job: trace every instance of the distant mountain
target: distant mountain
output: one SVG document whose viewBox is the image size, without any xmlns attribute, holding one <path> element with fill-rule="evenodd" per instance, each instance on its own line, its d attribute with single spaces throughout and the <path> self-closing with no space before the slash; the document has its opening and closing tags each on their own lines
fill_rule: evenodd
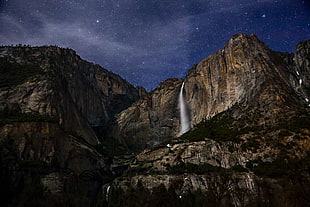
<svg viewBox="0 0 310 207">
<path fill-rule="evenodd" d="M 272 51 L 254 35 L 237 34 L 230 39 L 224 47 L 192 67 L 184 80 L 172 78 L 160 83 L 156 89 L 148 93 L 142 88 L 134 87 L 120 77 L 98 66 L 82 60 L 72 50 L 55 47 L 0 47 L 0 128 L 0 171 L 2 203 L 6 206 L 22 206 L 26 203 L 32 206 L 207 206 L 307 206 L 310 202 L 310 156 L 310 40 L 299 43 L 294 54 Z M 179 101 L 182 83 L 184 83 L 183 97 L 190 128 L 186 133 L 180 135 L 180 105 Z"/>
</svg>

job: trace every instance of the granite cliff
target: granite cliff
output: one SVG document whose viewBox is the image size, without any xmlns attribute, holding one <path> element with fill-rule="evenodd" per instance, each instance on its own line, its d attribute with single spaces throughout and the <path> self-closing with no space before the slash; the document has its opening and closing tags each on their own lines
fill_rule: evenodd
<svg viewBox="0 0 310 207">
<path fill-rule="evenodd" d="M 24 65 L 30 65 L 41 69 L 39 76 L 30 77 L 20 84 L 15 87 L 11 87 L 2 89 L 1 98 L 1 110 L 5 107 L 18 107 L 22 113 L 35 112 L 52 116 L 66 129 L 76 132 L 77 136 L 88 137 L 90 143 L 92 139 L 96 140 L 95 135 L 86 134 L 82 130 L 89 131 L 90 127 L 104 126 L 113 116 L 129 106 L 139 98 L 144 92 L 142 88 L 136 88 L 120 77 L 104 69 L 98 65 L 91 64 L 81 59 L 73 50 L 54 47 L 0 47 L 0 57 L 9 62 Z"/>
<path fill-rule="evenodd" d="M 150 147 L 137 155 L 125 173 L 111 183 L 104 185 L 102 191 L 106 204 L 112 206 L 133 205 L 137 203 L 150 206 L 297 206 L 308 205 L 310 176 L 309 175 L 310 125 L 309 84 L 309 41 L 299 43 L 294 54 L 283 53 L 272 51 L 254 35 L 237 34 L 228 41 L 224 48 L 206 58 L 190 69 L 185 79 L 169 79 L 153 91 L 117 116 L 118 136 L 122 136 L 132 149 L 141 149 L 146 146 Z M 187 103 L 190 113 L 192 129 L 181 136 L 177 137 L 180 129 L 177 100 L 182 82 L 184 82 Z M 132 204 L 125 202 L 130 196 L 136 199 Z M 153 146 L 154 143 L 162 143 Z"/>
<path fill-rule="evenodd" d="M 81 59 L 71 50 L 54 47 L 0 47 L 1 73 L 0 101 L 1 117 L 0 124 L 1 170 L 1 194 L 5 195 L 8 205 L 22 205 L 18 201 L 40 206 L 40 202 L 50 201 L 50 205 L 93 206 L 307 206 L 310 202 L 309 152 L 310 148 L 310 40 L 299 43 L 294 54 L 275 52 L 270 49 L 254 35 L 237 34 L 230 39 L 223 48 L 193 66 L 188 72 L 184 80 L 172 78 L 160 83 L 158 87 L 147 94 L 142 88 L 135 88 L 118 76 Z M 182 83 L 185 83 L 184 91 L 191 127 L 189 131 L 180 135 L 180 120 L 178 99 Z"/>
<path fill-rule="evenodd" d="M 121 136 L 134 149 L 141 149 L 172 138 L 178 135 L 180 129 L 179 125 L 178 96 L 182 82 L 184 81 L 187 102 L 190 112 L 191 126 L 194 126 L 204 120 L 209 119 L 220 113 L 229 109 L 234 106 L 239 105 L 245 112 L 248 108 L 254 110 L 264 110 L 259 112 L 262 120 L 257 120 L 268 124 L 272 124 L 276 121 L 275 114 L 296 111 L 299 109 L 308 111 L 307 105 L 310 104 L 309 83 L 309 55 L 308 46 L 309 42 L 303 42 L 298 45 L 295 54 L 291 54 L 275 52 L 271 50 L 254 35 L 237 34 L 228 41 L 224 48 L 206 58 L 191 68 L 184 80 L 176 79 L 170 79 L 162 83 L 141 100 L 119 114 L 117 118 L 116 127 L 117 137 Z M 243 112 L 239 110 L 234 112 L 234 116 L 244 116 Z"/>
<path fill-rule="evenodd" d="M 142 88 L 135 88 L 125 80 L 97 65 L 82 60 L 73 50 L 54 47 L 0 47 L 0 67 L 1 73 L 0 104 L 0 114 L 1 180 L 5 183 L 1 189 L 2 198 L 15 201 L 18 206 L 18 195 L 27 194 L 29 185 L 42 186 L 52 193 L 64 193 L 79 194 L 80 198 L 88 202 L 90 194 L 94 196 L 101 182 L 111 176 L 111 172 L 109 168 L 107 150 L 100 150 L 104 155 L 97 152 L 98 145 L 102 148 L 106 140 L 102 132 L 115 114 L 128 107 L 140 97 L 146 91 Z M 41 193 L 39 197 L 44 196 L 44 189 Z"/>
<path fill-rule="evenodd" d="M 172 78 L 160 83 L 158 87 L 146 95 L 141 99 L 125 110 L 118 114 L 112 126 L 114 130 L 110 131 L 109 137 L 121 137 L 128 147 L 134 151 L 140 151 L 146 148 L 146 147 L 155 145 L 165 140 L 171 139 L 177 135 L 179 128 L 178 101 L 178 96 L 179 90 L 178 88 L 183 81 L 180 79 Z"/>
</svg>

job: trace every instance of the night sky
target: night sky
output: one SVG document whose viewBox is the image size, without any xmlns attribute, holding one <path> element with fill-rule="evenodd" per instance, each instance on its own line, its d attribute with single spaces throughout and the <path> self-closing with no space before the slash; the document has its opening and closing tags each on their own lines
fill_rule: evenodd
<svg viewBox="0 0 310 207">
<path fill-rule="evenodd" d="M 297 43 L 303 40 L 310 39 L 310 2 L 299 0 L 88 0 L 0 0 L 0 45 L 28 44 L 33 46 L 48 45 L 55 45 L 74 49 L 83 59 L 100 65 L 120 75 L 134 85 L 142 85 L 148 90 L 155 88 L 159 82 L 171 77 L 183 78 L 191 66 L 224 46 L 227 40 L 237 33 L 255 34 L 272 49 L 284 52 L 293 52 Z"/>
</svg>

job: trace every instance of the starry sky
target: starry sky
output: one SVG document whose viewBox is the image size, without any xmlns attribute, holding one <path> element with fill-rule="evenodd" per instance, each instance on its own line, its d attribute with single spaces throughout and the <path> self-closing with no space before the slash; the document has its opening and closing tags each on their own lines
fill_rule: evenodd
<svg viewBox="0 0 310 207">
<path fill-rule="evenodd" d="M 154 89 L 161 81 L 171 77 L 183 78 L 191 66 L 224 46 L 226 42 L 236 33 L 255 34 L 273 50 L 285 52 L 293 52 L 296 44 L 300 41 L 310 39 L 310 0 L 304 0 L 88 0 L 0 0 L 0 45 L 24 44 L 36 46 L 45 45 L 56 45 L 62 47 L 74 49 L 83 59 L 97 64 L 120 75 L 135 86 L 142 85 L 148 90 Z"/>
</svg>

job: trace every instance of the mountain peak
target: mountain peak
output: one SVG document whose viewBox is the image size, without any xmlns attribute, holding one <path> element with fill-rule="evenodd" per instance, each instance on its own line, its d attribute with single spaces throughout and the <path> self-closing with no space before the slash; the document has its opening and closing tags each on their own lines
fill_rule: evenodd
<svg viewBox="0 0 310 207">
<path fill-rule="evenodd" d="M 260 41 L 256 35 L 254 34 L 253 33 L 248 35 L 244 33 L 240 33 L 233 35 L 231 38 L 232 42 L 233 41 L 240 39 L 246 39 L 250 40 L 249 39 L 257 41 Z"/>
<path fill-rule="evenodd" d="M 270 111 L 278 111 L 281 116 L 288 111 L 294 106 L 296 106 L 295 112 L 302 108 L 307 111 L 308 109 L 304 108 L 305 100 L 310 100 L 305 89 L 309 81 L 302 77 L 306 76 L 309 67 L 303 66 L 303 69 L 297 69 L 298 61 L 293 62 L 293 55 L 283 53 L 275 52 L 271 50 L 253 34 L 249 35 L 243 34 L 235 34 L 227 43 L 224 48 L 207 57 L 190 69 L 184 81 L 185 85 L 184 90 L 190 112 L 191 125 L 192 127 L 199 123 L 203 120 L 210 119 L 220 113 L 230 109 L 236 105 L 240 106 L 244 109 L 257 108 L 269 112 L 262 115 L 265 119 L 274 120 L 277 115 Z M 144 144 L 151 143 L 159 143 L 153 140 L 164 140 L 174 137 L 178 134 L 179 128 L 178 95 L 181 85 L 181 81 L 176 79 L 170 79 L 159 85 L 150 96 L 148 100 L 148 104 L 140 102 L 142 106 L 149 105 L 142 112 L 138 103 L 131 109 L 136 113 L 123 111 L 122 114 L 128 114 L 119 120 L 119 126 L 125 140 L 128 140 L 132 144 L 132 140 L 144 140 Z M 140 129 L 139 133 L 135 134 L 136 129 L 131 126 L 126 120 L 132 120 L 135 114 L 134 120 L 137 125 L 144 123 L 144 129 Z M 305 54 L 309 50 L 303 49 L 296 53 L 300 60 L 307 59 Z M 236 110 L 234 116 L 238 117 L 244 112 Z M 162 86 L 170 85 L 170 87 L 164 87 Z M 302 82 L 301 86 L 298 82 Z"/>
<path fill-rule="evenodd" d="M 309 41 L 302 42 L 298 46 L 295 54 L 283 53 L 272 51 L 254 35 L 237 34 L 230 39 L 223 49 L 216 52 L 206 58 L 190 69 L 184 81 L 184 90 L 180 91 L 180 81 L 172 91 L 160 86 L 157 94 L 150 94 L 148 108 L 142 102 L 122 112 L 125 116 L 118 120 L 121 134 L 126 142 L 131 142 L 131 146 L 136 146 L 134 142 L 143 142 L 148 146 L 155 143 L 147 141 L 156 140 L 161 144 L 148 148 L 136 156 L 135 160 L 121 178 L 115 180 L 108 188 L 116 188 L 131 183 L 135 193 L 152 192 L 158 192 L 160 188 L 160 197 L 172 192 L 171 197 L 175 196 L 175 200 L 180 199 L 181 203 L 192 204 L 193 200 L 206 199 L 204 203 L 213 206 L 268 206 L 307 205 L 310 189 L 302 186 L 309 186 L 310 119 L 309 76 L 310 67 L 309 54 L 310 48 Z M 180 118 L 178 104 L 172 105 L 173 101 L 177 102 L 179 95 L 184 96 L 190 115 L 191 130 L 176 139 L 175 134 L 179 132 Z M 119 199 L 127 198 L 128 194 L 118 195 Z M 147 201 L 140 197 L 139 201 L 147 203 Z M 304 189 L 300 193 L 299 188 Z"/>
</svg>

